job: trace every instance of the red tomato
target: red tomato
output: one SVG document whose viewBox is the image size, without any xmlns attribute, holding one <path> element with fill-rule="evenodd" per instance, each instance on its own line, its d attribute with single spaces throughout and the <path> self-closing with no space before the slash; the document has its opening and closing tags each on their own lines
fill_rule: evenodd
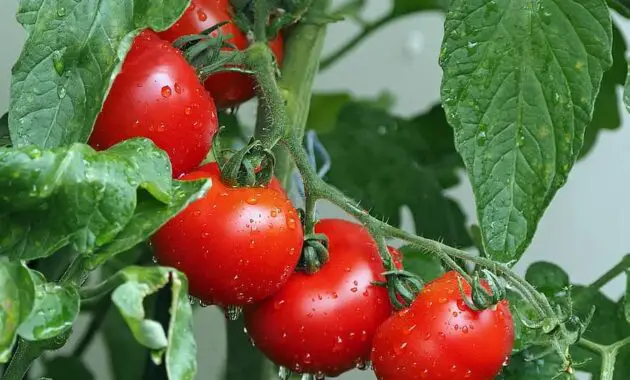
<svg viewBox="0 0 630 380">
<path fill-rule="evenodd" d="M 219 167 L 215 162 L 204 166 L 181 178 L 185 180 L 208 178 L 212 179 L 212 186 L 206 196 L 192 204 L 158 231 L 152 239 L 156 257 L 161 264 L 177 268 L 188 276 L 191 294 L 207 304 L 216 304 L 222 306 L 243 305 L 259 301 L 276 292 L 288 279 L 298 263 L 303 241 L 303 231 L 296 211 L 283 192 L 269 188 L 238 188 L 228 187 L 221 183 Z"/>
<path fill-rule="evenodd" d="M 211 147 L 212 139 L 218 128 L 217 112 L 213 100 L 199 82 L 194 69 L 190 66 L 178 50 L 172 47 L 151 31 L 144 31 L 135 39 L 98 117 L 89 144 L 96 149 L 106 149 L 124 140 L 136 137 L 147 137 L 168 154 L 171 161 L 175 178 L 196 167 L 205 157 Z"/>
<path fill-rule="evenodd" d="M 514 339 L 514 330 L 512 318 L 507 301 L 503 301 L 494 308 L 481 311 L 473 311 L 464 302 L 458 287 L 457 274 L 449 271 L 443 276 L 427 284 L 423 290 L 409 308 L 399 312 L 386 321 L 379 329 L 374 340 L 372 360 L 375 373 L 380 380 L 413 380 L 417 379 L 436 380 L 468 379 L 473 380 L 491 380 L 497 376 L 512 350 Z M 470 297 L 471 287 L 463 281 L 464 290 Z"/>
<path fill-rule="evenodd" d="M 314 274 L 294 273 L 286 284 L 270 298 L 245 309 L 245 324 L 248 332 L 256 346 L 274 362 L 298 372 L 335 376 L 369 360 L 373 336 L 378 326 L 392 314 L 392 308 L 386 289 L 371 283 L 384 280 L 381 274 L 384 270 L 375 243 L 361 226 L 351 222 L 335 219 L 319 221 L 314 231 L 326 234 L 329 238 L 330 261 Z"/>
<path fill-rule="evenodd" d="M 184 35 L 197 34 L 221 22 L 232 21 L 232 10 L 229 0 L 192 0 L 191 5 L 177 22 L 169 29 L 160 33 L 161 37 L 171 42 Z M 206 80 L 205 87 L 213 96 L 219 108 L 228 108 L 236 106 L 254 97 L 254 81 L 252 77 L 245 74 L 233 72 L 221 72 L 213 75 Z M 221 28 L 224 35 L 229 34 L 233 36 L 229 41 L 240 50 L 244 50 L 250 45 L 247 37 L 234 23 L 230 22 Z M 268 43 L 279 63 L 283 57 L 283 38 L 279 35 Z"/>
</svg>

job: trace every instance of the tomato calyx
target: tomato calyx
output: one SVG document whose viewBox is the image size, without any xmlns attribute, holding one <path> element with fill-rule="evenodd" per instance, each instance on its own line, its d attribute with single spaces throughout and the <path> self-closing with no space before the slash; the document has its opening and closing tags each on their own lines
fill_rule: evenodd
<svg viewBox="0 0 630 380">
<path fill-rule="evenodd" d="M 458 286 L 464 302 L 469 308 L 475 311 L 482 311 L 494 307 L 508 296 L 505 287 L 497 276 L 487 269 L 481 269 L 484 279 L 482 280 L 478 272 L 475 273 L 471 286 L 472 286 L 472 292 L 470 297 L 467 296 L 463 286 L 461 277 L 457 275 Z"/>
<path fill-rule="evenodd" d="M 224 21 L 214 25 L 198 34 L 185 35 L 178 38 L 173 42 L 173 46 L 183 52 L 185 58 L 196 70 L 200 79 L 202 82 L 212 75 L 221 72 L 229 71 L 249 74 L 253 74 L 252 70 L 248 70 L 242 66 L 243 54 L 235 45 L 228 41 L 233 37 L 231 34 L 224 34 L 221 28 L 230 22 Z"/>
<path fill-rule="evenodd" d="M 374 285 L 387 287 L 390 300 L 393 306 L 397 310 L 408 308 L 413 301 L 420 292 L 424 286 L 424 282 L 415 273 L 400 269 L 388 270 L 382 274 L 385 278 L 385 281 L 381 282 L 373 282 Z"/>
<path fill-rule="evenodd" d="M 221 176 L 224 183 L 233 187 L 266 187 L 272 182 L 276 159 L 274 153 L 265 147 L 260 140 L 252 138 L 246 146 L 239 150 L 223 150 L 220 145 L 220 134 L 224 128 L 222 127 L 213 141 L 213 152 L 221 171 Z"/>
<path fill-rule="evenodd" d="M 328 253 L 329 242 L 328 238 L 325 234 L 309 233 L 305 237 L 302 253 L 298 265 L 298 269 L 308 274 L 313 274 L 319 271 L 320 268 L 329 261 L 329 251 Z"/>
</svg>

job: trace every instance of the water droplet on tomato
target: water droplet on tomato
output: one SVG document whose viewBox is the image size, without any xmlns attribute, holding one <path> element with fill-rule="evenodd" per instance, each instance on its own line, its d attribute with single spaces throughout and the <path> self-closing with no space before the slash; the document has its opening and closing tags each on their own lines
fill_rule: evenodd
<svg viewBox="0 0 630 380">
<path fill-rule="evenodd" d="M 463 326 L 462 328 L 462 332 L 465 334 L 466 334 L 470 331 L 469 330 L 467 326 Z"/>
<path fill-rule="evenodd" d="M 333 299 L 337 299 L 338 298 L 338 294 L 336 292 L 332 292 L 332 297 Z"/>
<path fill-rule="evenodd" d="M 358 289 L 357 287 L 353 287 L 349 290 L 351 290 L 351 292 L 355 293 L 359 290 Z"/>
<path fill-rule="evenodd" d="M 253 205 L 257 204 L 258 200 L 256 197 L 249 197 L 246 201 L 248 204 Z"/>
<path fill-rule="evenodd" d="M 442 304 L 446 303 L 447 302 L 447 298 L 445 297 L 439 297 L 438 300 L 439 303 Z"/>
<path fill-rule="evenodd" d="M 182 90 L 181 86 L 177 83 L 175 83 L 174 86 L 175 91 L 177 94 L 181 94 Z"/>
<path fill-rule="evenodd" d="M 286 301 L 284 300 L 278 300 L 274 302 L 274 309 L 278 310 L 284 305 Z"/>
<path fill-rule="evenodd" d="M 163 132 L 166 130 L 166 126 L 165 123 L 161 122 L 158 126 L 157 131 L 159 132 Z"/>
<path fill-rule="evenodd" d="M 427 332 L 424 337 L 424 340 L 429 340 L 431 337 L 431 333 L 429 332 Z"/>
<path fill-rule="evenodd" d="M 162 87 L 161 92 L 162 97 L 167 98 L 168 98 L 172 95 L 172 91 L 169 85 Z"/>
<path fill-rule="evenodd" d="M 192 108 L 190 107 L 186 107 L 184 110 L 185 115 L 191 115 L 192 111 Z"/>
<path fill-rule="evenodd" d="M 272 209 L 270 213 L 271 217 L 275 217 L 273 218 L 277 217 L 278 213 L 276 209 Z"/>
<path fill-rule="evenodd" d="M 303 360 L 305 364 L 310 364 L 312 362 L 312 358 L 310 353 L 306 353 Z"/>
<path fill-rule="evenodd" d="M 465 372 L 464 377 L 466 378 L 470 378 L 472 375 L 472 370 L 469 369 Z"/>
<path fill-rule="evenodd" d="M 345 272 L 350 272 L 351 270 L 351 268 L 349 267 L 347 267 L 345 268 L 344 269 Z"/>
<path fill-rule="evenodd" d="M 207 20 L 207 16 L 205 12 L 201 9 L 197 11 L 197 15 L 199 20 L 201 21 L 205 21 Z"/>
<path fill-rule="evenodd" d="M 291 218 L 290 217 L 287 221 L 287 227 L 290 229 L 295 229 L 296 227 L 296 223 L 295 219 Z"/>
</svg>

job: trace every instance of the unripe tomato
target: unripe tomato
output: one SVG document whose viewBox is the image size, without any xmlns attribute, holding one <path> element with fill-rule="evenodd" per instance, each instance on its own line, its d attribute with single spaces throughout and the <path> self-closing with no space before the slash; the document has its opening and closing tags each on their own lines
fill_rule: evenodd
<svg viewBox="0 0 630 380">
<path fill-rule="evenodd" d="M 171 161 L 174 178 L 196 167 L 206 156 L 211 147 L 212 139 L 218 128 L 216 108 L 213 100 L 200 84 L 195 71 L 187 62 L 179 51 L 158 37 L 153 31 L 145 30 L 136 37 L 104 103 L 103 108 L 98 116 L 89 144 L 97 150 L 106 149 L 122 141 L 136 137 L 145 137 L 150 139 L 160 148 L 166 151 Z"/>
<path fill-rule="evenodd" d="M 335 376 L 368 361 L 375 331 L 393 312 L 386 288 L 371 283 L 384 280 L 382 274 L 385 270 L 374 241 L 361 225 L 337 219 L 324 219 L 316 225 L 315 232 L 327 234 L 329 241 L 330 260 L 315 274 L 294 273 L 286 284 L 270 298 L 246 308 L 244 316 L 247 330 L 255 345 L 274 362 L 301 373 Z"/>
<path fill-rule="evenodd" d="M 234 188 L 222 184 L 219 168 L 215 162 L 204 166 L 181 178 L 187 180 L 206 178 L 212 179 L 212 187 L 203 198 L 193 203 L 158 231 L 152 239 L 156 257 L 161 264 L 177 268 L 187 275 L 190 285 L 190 294 L 205 303 L 223 306 L 244 305 L 259 301 L 275 293 L 288 279 L 298 263 L 303 241 L 303 233 L 298 214 L 284 192 L 273 188 Z"/>
<path fill-rule="evenodd" d="M 449 272 L 441 277 L 427 284 L 408 309 L 400 311 L 387 320 L 379 329 L 374 340 L 372 358 L 374 370 L 379 380 L 451 380 L 455 379 L 478 380 L 492 380 L 498 375 L 511 352 L 514 340 L 514 330 L 513 321 L 507 301 L 503 301 L 494 307 L 481 311 L 474 311 L 466 305 L 459 290 L 456 272 Z M 470 297 L 471 287 L 462 278 L 462 283 L 466 294 Z"/>
<path fill-rule="evenodd" d="M 230 34 L 232 36 L 228 41 L 240 50 L 244 50 L 250 45 L 247 37 L 232 21 L 232 10 L 229 0 L 192 0 L 191 4 L 178 21 L 169 29 L 160 33 L 161 37 L 171 42 L 184 35 L 197 34 L 221 22 L 231 21 L 220 28 L 224 35 Z M 232 72 L 221 72 L 212 75 L 206 80 L 205 87 L 213 96 L 218 107 L 223 108 L 234 107 L 250 99 L 254 96 L 255 83 L 253 78 L 247 74 Z M 270 41 L 269 45 L 279 63 L 283 60 L 283 40 L 280 34 Z"/>
</svg>

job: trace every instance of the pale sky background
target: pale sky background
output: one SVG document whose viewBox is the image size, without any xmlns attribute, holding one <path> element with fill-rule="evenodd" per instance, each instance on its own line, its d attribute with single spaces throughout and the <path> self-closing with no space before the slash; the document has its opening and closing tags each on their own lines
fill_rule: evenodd
<svg viewBox="0 0 630 380">
<path fill-rule="evenodd" d="M 597 145 L 586 159 L 580 161 L 572 172 L 565 187 L 560 190 L 544 217 L 532 244 L 516 269 L 521 273 L 533 261 L 545 260 L 557 263 L 570 273 L 573 282 L 586 284 L 591 282 L 620 260 L 625 253 L 630 252 L 630 197 L 626 191 L 630 186 L 630 129 L 628 114 L 623 114 L 623 125 L 618 131 L 601 133 Z M 359 96 L 375 96 L 384 91 L 392 92 L 398 99 L 393 111 L 401 115 L 412 115 L 429 108 L 438 101 L 441 72 L 437 60 L 443 32 L 442 15 L 438 13 L 424 13 L 407 17 L 390 24 L 363 42 L 342 61 L 318 77 L 315 86 L 317 91 L 348 90 Z M 221 313 L 213 308 L 197 310 L 195 317 L 196 336 L 199 349 L 199 379 L 219 380 L 225 356 L 225 336 Z M 3 43 L 3 53 L 0 59 L 0 115 L 7 109 L 11 67 L 18 55 L 25 37 L 23 31 L 14 18 L 17 0 L 0 1 L 0 33 Z M 329 53 L 360 30 L 351 21 L 330 25 L 325 51 Z M 87 363 L 100 380 L 110 380 L 101 340 L 98 335 L 87 354 Z M 473 196 L 469 184 L 465 179 L 460 186 L 451 192 L 468 214 L 470 223 L 475 222 Z M 367 0 L 366 19 L 375 19 L 390 8 L 389 0 Z M 624 279 L 619 278 L 604 289 L 607 294 L 618 298 L 623 290 Z M 374 380 L 369 372 L 356 371 L 338 378 L 342 380 Z M 630 22 L 626 21 L 621 25 L 626 37 L 630 31 Z M 326 216 L 338 215 L 334 209 L 322 209 Z M 78 332 L 86 321 L 80 320 Z"/>
</svg>

